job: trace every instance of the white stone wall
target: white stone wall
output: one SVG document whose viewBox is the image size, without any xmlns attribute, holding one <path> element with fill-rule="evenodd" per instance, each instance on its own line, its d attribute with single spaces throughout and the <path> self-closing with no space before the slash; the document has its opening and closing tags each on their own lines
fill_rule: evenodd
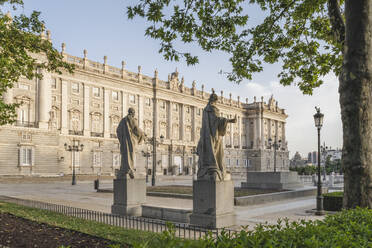
<svg viewBox="0 0 372 248">
<path fill-rule="evenodd" d="M 113 174 L 113 154 L 119 151 L 118 142 L 116 138 L 116 128 L 120 119 L 126 115 L 130 106 L 135 109 L 139 127 L 143 129 L 148 136 L 152 138 L 154 122 L 157 139 L 162 135 L 165 137 L 164 145 L 160 146 L 156 161 L 160 161 L 157 172 L 162 174 L 164 169 L 169 173 L 176 173 L 174 163 L 181 157 L 183 171 L 191 167 L 190 158 L 195 157 L 192 153 L 196 146 L 200 136 L 202 112 L 208 101 L 209 95 L 204 89 L 197 90 L 195 82 L 190 90 L 178 77 L 178 72 L 172 73 L 167 82 L 140 74 L 105 65 L 85 59 L 81 59 L 64 53 L 65 59 L 77 66 L 74 74 L 65 73 L 61 75 L 42 72 L 44 76 L 42 80 L 32 80 L 22 79 L 4 97 L 7 102 L 25 102 L 19 111 L 23 110 L 21 123 L 0 127 L 0 175 L 43 174 L 72 174 L 72 154 L 64 150 L 64 143 L 71 144 L 74 139 L 84 144 L 84 150 L 80 154 L 80 163 L 76 172 L 83 174 Z M 230 148 L 226 149 L 225 158 L 235 162 L 231 169 L 242 173 L 248 170 L 258 171 L 271 169 L 269 165 L 271 156 L 267 150 L 267 139 L 276 137 L 285 143 L 285 123 L 287 116 L 283 110 L 277 107 L 276 101 L 271 97 L 268 102 L 260 102 L 244 103 L 231 99 L 231 93 L 228 99 L 222 98 L 218 106 L 223 117 L 231 118 L 237 116 L 237 123 L 229 125 L 224 141 Z M 18 152 L 21 142 L 19 137 L 22 132 L 32 132 L 32 141 L 29 145 L 34 147 L 35 164 L 29 168 L 20 168 L 18 161 Z M 137 151 L 138 170 L 144 170 L 146 158 L 144 158 L 141 151 L 148 149 L 143 144 Z M 276 158 L 285 162 L 288 158 L 288 152 L 283 145 L 284 151 Z M 100 153 L 101 166 L 93 165 L 94 153 Z M 154 84 L 156 95 L 156 111 L 154 111 Z M 152 167 L 151 158 L 148 166 Z M 164 156 L 169 156 L 167 161 Z M 23 114 L 27 113 L 26 119 Z"/>
</svg>

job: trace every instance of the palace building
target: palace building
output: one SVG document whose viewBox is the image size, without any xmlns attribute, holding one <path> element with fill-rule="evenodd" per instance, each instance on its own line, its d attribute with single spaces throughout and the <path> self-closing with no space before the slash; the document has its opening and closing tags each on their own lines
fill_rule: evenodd
<svg viewBox="0 0 372 248">
<path fill-rule="evenodd" d="M 23 78 L 4 94 L 4 101 L 22 103 L 21 107 L 17 109 L 18 117 L 17 122 L 11 125 L 0 126 L 0 175 L 54 175 L 71 174 L 74 165 L 78 174 L 113 174 L 120 166 L 119 142 L 116 137 L 116 129 L 119 122 L 127 113 L 130 106 L 135 109 L 139 127 L 150 137 L 156 137 L 158 141 L 157 152 L 157 174 L 191 174 L 193 166 L 197 165 L 197 156 L 195 150 L 200 134 L 202 111 L 208 102 L 209 94 L 202 84 L 198 89 L 195 80 L 190 88 L 186 87 L 184 80 L 177 71 L 170 74 L 167 80 L 159 80 L 157 70 L 153 76 L 142 75 L 140 65 L 137 72 L 126 71 L 124 61 L 121 69 L 109 66 L 105 55 L 103 64 L 89 60 L 85 49 L 83 58 L 72 56 L 65 52 L 65 44 L 61 44 L 64 60 L 76 65 L 75 74 L 63 73 L 62 75 L 41 71 L 44 78 L 31 80 Z M 277 171 L 287 171 L 289 166 L 288 152 L 285 132 L 286 112 L 278 106 L 278 102 L 272 97 L 265 102 L 263 98 L 241 101 L 240 97 L 233 100 L 231 94 L 226 98 L 221 90 L 218 107 L 223 117 L 233 118 L 237 114 L 237 123 L 229 125 L 224 140 L 226 165 L 235 177 L 244 176 L 247 171 L 273 171 L 275 159 Z M 152 144 L 141 144 L 136 154 L 137 170 L 152 173 Z M 84 145 L 82 152 L 67 152 L 63 144 L 71 145 L 75 140 Z M 274 149 L 269 147 L 269 139 L 281 144 L 274 159 Z M 49 32 L 46 38 L 50 39 Z"/>
</svg>

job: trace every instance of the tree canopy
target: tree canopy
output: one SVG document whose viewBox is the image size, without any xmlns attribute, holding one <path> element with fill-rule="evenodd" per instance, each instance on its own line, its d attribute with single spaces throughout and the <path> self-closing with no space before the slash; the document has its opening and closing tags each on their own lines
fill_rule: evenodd
<svg viewBox="0 0 372 248">
<path fill-rule="evenodd" d="M 149 24 L 145 31 L 145 35 L 160 41 L 160 51 L 166 60 L 176 60 L 185 59 L 188 65 L 192 65 L 198 63 L 198 57 L 186 51 L 180 51 L 177 47 L 178 42 L 198 44 L 202 49 L 208 52 L 215 50 L 223 51 L 230 55 L 230 61 L 232 65 L 232 71 L 226 73 L 229 80 L 240 83 L 243 79 L 251 79 L 253 74 L 264 70 L 263 63 L 282 63 L 282 70 L 278 75 L 281 84 L 286 85 L 296 83 L 304 94 L 311 94 L 313 89 L 323 84 L 322 77 L 331 71 L 338 75 L 342 65 L 342 54 L 345 32 L 343 16 L 343 10 L 337 0 L 211 0 L 186 0 L 182 1 L 160 0 L 139 0 L 136 4 L 127 8 L 127 15 L 131 19 L 137 16 L 145 18 Z M 248 11 L 253 7 L 261 10 L 264 17 L 261 23 L 257 25 L 251 25 Z"/>
<path fill-rule="evenodd" d="M 74 66 L 62 61 L 62 55 L 52 46 L 51 42 L 46 39 L 41 35 L 44 31 L 44 23 L 40 18 L 40 12 L 34 11 L 28 16 L 22 14 L 13 17 L 3 12 L 4 6 L 9 5 L 15 9 L 23 5 L 23 0 L 0 0 L 0 81 L 0 125 L 14 122 L 16 117 L 16 108 L 20 105 L 15 103 L 4 103 L 3 96 L 7 90 L 13 88 L 15 83 L 23 76 L 30 80 L 34 78 L 40 78 L 43 76 L 38 72 L 38 68 L 61 73 L 62 68 L 72 72 Z M 46 57 L 45 61 L 37 60 L 34 54 L 42 54 Z"/>
<path fill-rule="evenodd" d="M 319 87 L 323 82 L 321 77 L 332 72 L 339 77 L 339 86 L 341 113 L 343 128 L 343 144 L 342 167 L 345 172 L 344 207 L 349 208 L 359 206 L 372 207 L 372 193 L 371 189 L 372 175 L 372 95 L 370 94 L 372 82 L 372 62 L 370 61 L 372 22 L 371 14 L 372 2 L 368 0 L 182 0 L 139 0 L 127 8 L 128 18 L 142 17 L 147 20 L 148 26 L 145 31 L 146 35 L 161 42 L 159 52 L 168 60 L 186 59 L 187 64 L 192 65 L 198 63 L 198 57 L 179 48 L 180 43 L 195 43 L 205 51 L 210 52 L 217 50 L 227 53 L 233 69 L 226 74 L 228 79 L 238 83 L 245 79 L 251 79 L 254 73 L 262 72 L 264 63 L 280 63 L 283 67 L 278 77 L 282 85 L 296 84 L 304 94 L 312 94 L 314 88 Z M 263 18 L 260 23 L 250 20 L 251 10 L 262 13 Z"/>
</svg>

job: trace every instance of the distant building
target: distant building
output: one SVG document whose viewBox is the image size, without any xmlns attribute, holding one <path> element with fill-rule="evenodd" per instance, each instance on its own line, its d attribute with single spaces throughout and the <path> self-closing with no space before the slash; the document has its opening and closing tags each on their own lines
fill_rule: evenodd
<svg viewBox="0 0 372 248">
<path fill-rule="evenodd" d="M 307 163 L 310 164 L 312 163 L 312 153 L 310 152 L 309 151 L 308 156 Z"/>
<path fill-rule="evenodd" d="M 322 164 L 324 164 L 328 157 L 330 161 L 341 160 L 342 154 L 342 150 L 337 148 L 335 149 L 329 149 L 325 151 L 322 155 L 321 162 Z"/>
<path fill-rule="evenodd" d="M 290 167 L 299 167 L 306 166 L 307 161 L 306 158 L 304 160 L 299 153 L 300 152 L 296 152 L 294 156 L 290 161 Z"/>
</svg>

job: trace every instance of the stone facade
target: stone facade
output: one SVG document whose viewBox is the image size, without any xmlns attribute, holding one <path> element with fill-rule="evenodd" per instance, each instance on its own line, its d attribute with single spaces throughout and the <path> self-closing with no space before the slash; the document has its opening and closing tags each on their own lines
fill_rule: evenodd
<svg viewBox="0 0 372 248">
<path fill-rule="evenodd" d="M 140 65 L 137 72 L 126 71 L 124 61 L 119 69 L 108 65 L 106 55 L 103 64 L 88 60 L 86 50 L 83 58 L 67 55 L 64 43 L 61 50 L 65 60 L 76 65 L 74 74 L 65 73 L 61 75 L 42 71 L 43 79 L 28 80 L 23 78 L 4 95 L 5 102 L 23 102 L 22 106 L 18 109 L 18 120 L 15 124 L 0 126 L 0 175 L 50 175 L 71 174 L 73 165 L 80 174 L 113 174 L 120 165 L 119 143 L 116 137 L 116 128 L 119 122 L 127 113 L 128 107 L 133 107 L 141 129 L 151 138 L 154 134 L 158 138 L 162 135 L 165 139 L 159 146 L 157 152 L 157 174 L 192 174 L 192 168 L 196 163 L 197 157 L 194 153 L 200 135 L 202 109 L 207 103 L 209 96 L 203 85 L 197 90 L 195 80 L 190 88 L 186 87 L 183 77 L 180 79 L 177 71 L 169 75 L 167 80 L 160 80 L 156 70 L 153 77 L 142 75 Z M 234 176 L 245 176 L 245 171 L 273 171 L 274 151 L 268 148 L 268 139 L 276 137 L 282 144 L 276 157 L 278 171 L 287 171 L 289 164 L 285 129 L 286 115 L 284 109 L 279 108 L 277 102 L 272 96 L 266 103 L 265 99 L 241 102 L 240 98 L 233 100 L 231 95 L 226 99 L 221 91 L 218 107 L 224 116 L 231 118 L 236 114 L 238 120 L 236 124 L 230 124 L 224 139 L 225 147 L 225 163 Z M 146 168 L 151 172 L 152 164 L 152 157 L 145 157 L 143 152 L 152 150 L 151 145 L 140 145 L 137 154 L 137 170 L 145 172 Z M 71 144 L 73 140 L 79 140 L 84 146 L 83 152 L 67 152 L 64 148 L 64 143 Z"/>
</svg>

